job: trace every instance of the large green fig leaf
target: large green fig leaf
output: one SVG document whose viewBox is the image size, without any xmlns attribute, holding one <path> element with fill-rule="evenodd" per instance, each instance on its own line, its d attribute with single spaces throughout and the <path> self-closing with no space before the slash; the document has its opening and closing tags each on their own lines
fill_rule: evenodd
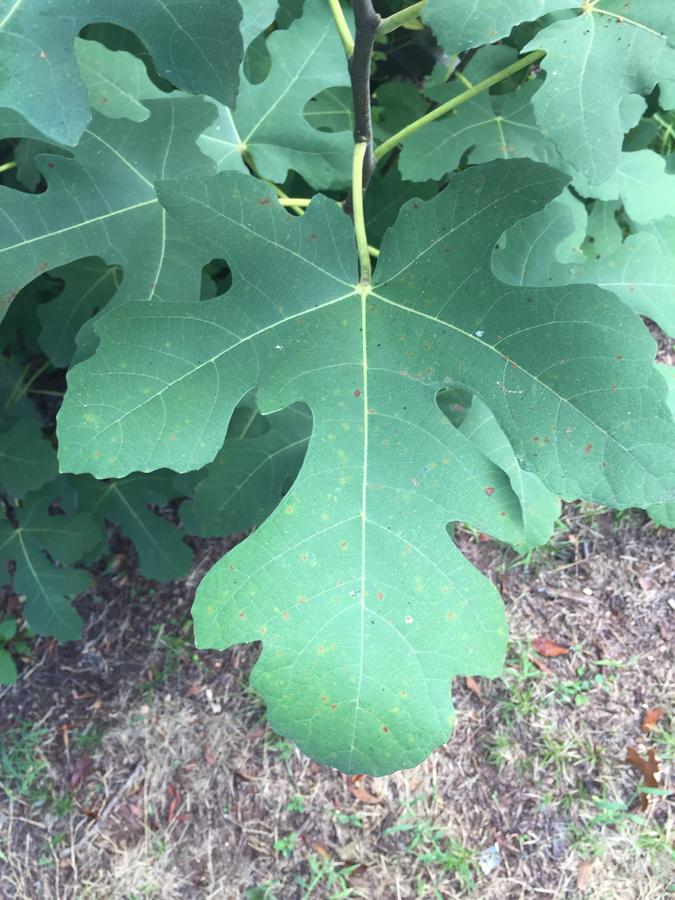
<svg viewBox="0 0 675 900">
<path fill-rule="evenodd" d="M 150 505 L 166 506 L 175 495 L 171 475 L 160 473 L 147 474 L 135 473 L 119 481 L 104 482 L 84 477 L 73 480 L 72 484 L 78 496 L 78 506 L 89 514 L 93 520 L 101 525 L 107 520 L 118 526 L 124 535 L 132 540 L 138 552 L 141 572 L 145 577 L 161 581 L 185 577 L 189 572 L 192 561 L 192 551 L 182 539 L 181 532 L 175 525 L 159 516 L 150 510 Z"/>
<path fill-rule="evenodd" d="M 264 418 L 254 406 L 239 406 L 233 415 L 224 445 L 195 488 L 193 498 L 181 506 L 181 522 L 188 533 L 205 536 L 228 535 L 245 530 L 264 521 L 277 505 L 283 492 L 297 475 L 303 460 L 312 428 L 311 417 L 300 403 Z"/>
<path fill-rule="evenodd" d="M 72 568 L 68 564 L 79 561 L 86 552 L 101 541 L 101 531 L 91 517 L 83 513 L 53 515 L 49 513 L 49 503 L 55 499 L 56 488 L 54 483 L 41 491 L 29 494 L 22 506 L 14 511 L 16 526 L 7 518 L 0 522 L 0 563 L 6 573 L 8 563 L 12 562 L 16 565 L 12 581 L 15 592 L 26 597 L 24 612 L 27 621 L 34 633 L 56 637 L 60 640 L 75 640 L 81 635 L 82 620 L 69 601 L 90 586 L 91 578 L 85 570 Z"/>
<path fill-rule="evenodd" d="M 325 90 L 350 84 L 345 54 L 327 3 L 322 0 L 306 0 L 302 17 L 294 21 L 287 30 L 277 30 L 268 37 L 267 45 L 271 58 L 271 69 L 264 82 L 251 84 L 243 74 L 236 111 L 220 106 L 217 120 L 200 139 L 199 146 L 215 160 L 220 170 L 244 171 L 243 154 L 248 154 L 260 175 L 278 183 L 284 182 L 290 169 L 297 172 L 316 189 L 338 188 L 347 184 L 350 177 L 353 140 L 350 132 L 326 133 L 312 127 L 304 116 L 304 110 L 311 98 Z"/>
<path fill-rule="evenodd" d="M 661 0 L 605 0 L 600 4 L 593 2 L 583 3 L 578 16 L 557 21 L 542 30 L 524 50 L 545 50 L 547 55 L 540 64 L 547 74 L 545 84 L 533 99 L 537 119 L 544 132 L 557 146 L 563 158 L 585 177 L 591 185 L 597 185 L 611 177 L 619 163 L 623 137 L 629 126 L 622 116 L 622 104 L 634 95 L 648 95 L 662 78 L 675 78 L 675 4 Z M 570 8 L 579 9 L 579 3 L 568 3 Z"/>
<path fill-rule="evenodd" d="M 196 138 L 213 119 L 213 106 L 200 98 L 181 97 L 148 102 L 152 113 L 147 121 L 136 123 L 95 116 L 71 158 L 53 155 L 39 157 L 39 165 L 49 184 L 45 193 L 34 195 L 0 187 L 0 199 L 4 214 L 0 223 L 0 299 L 5 308 L 20 289 L 39 274 L 83 257 L 97 256 L 121 266 L 125 275 L 118 299 L 146 297 L 161 299 L 199 297 L 200 268 L 207 260 L 186 231 L 167 223 L 165 212 L 158 203 L 154 181 L 188 172 L 209 172 L 214 166 L 196 147 Z"/>
<path fill-rule="evenodd" d="M 301 400 L 313 413 L 313 431 L 302 470 L 274 514 L 203 579 L 194 608 L 197 643 L 217 647 L 262 639 L 264 649 L 251 681 L 267 700 L 271 725 L 319 760 L 351 772 L 383 773 L 416 764 L 448 736 L 454 715 L 448 689 L 452 674 L 497 674 L 503 658 L 507 630 L 498 594 L 447 538 L 448 522 L 465 521 L 510 543 L 523 531 L 520 505 L 507 477 L 438 409 L 438 391 L 457 385 L 477 396 L 497 418 L 522 467 L 536 471 L 551 491 L 621 506 L 662 502 L 675 496 L 675 427 L 665 401 L 666 386 L 653 365 L 654 343 L 637 316 L 598 288 L 524 289 L 505 286 L 492 275 L 489 256 L 504 230 L 560 193 L 566 181 L 559 173 L 527 160 L 491 163 L 461 172 L 434 200 L 408 203 L 384 240 L 372 285 L 359 285 L 351 223 L 335 203 L 319 196 L 300 219 L 288 215 L 274 203 L 274 192 L 246 176 L 228 173 L 163 185 L 161 202 L 214 253 L 226 253 L 234 283 L 226 297 L 197 304 L 126 303 L 99 320 L 100 352 L 71 371 L 70 388 L 58 420 L 62 468 L 118 477 L 133 469 L 200 467 L 216 455 L 237 401 L 254 387 L 265 415 Z"/>
<path fill-rule="evenodd" d="M 188 91 L 210 95 L 222 103 L 233 104 L 236 91 L 237 76 L 243 48 L 239 28 L 241 9 L 235 0 L 88 0 L 57 0 L 4 0 L 0 4 L 0 57 L 3 75 L 0 79 L 0 105 L 16 111 L 53 142 L 69 145 L 76 144 L 91 118 L 86 93 L 79 76 L 73 41 L 84 26 L 97 22 L 114 22 L 136 32 L 151 52 L 160 72 L 171 82 Z"/>
</svg>

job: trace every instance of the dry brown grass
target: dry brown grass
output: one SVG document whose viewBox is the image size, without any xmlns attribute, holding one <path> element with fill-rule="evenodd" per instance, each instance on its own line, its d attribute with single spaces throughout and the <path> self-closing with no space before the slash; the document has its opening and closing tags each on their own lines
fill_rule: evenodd
<svg viewBox="0 0 675 900">
<path fill-rule="evenodd" d="M 612 516 L 579 506 L 569 509 L 554 548 L 538 553 L 529 572 L 502 548 L 459 534 L 461 548 L 500 584 L 509 607 L 513 642 L 504 678 L 479 684 L 480 696 L 461 682 L 455 685 L 459 724 L 452 740 L 418 768 L 385 778 L 353 780 L 313 763 L 267 728 L 259 701 L 246 688 L 246 674 L 257 652 L 252 646 L 225 653 L 193 653 L 184 628 L 190 599 L 176 586 L 140 603 L 145 586 L 128 572 L 118 572 L 99 583 L 110 602 L 91 606 L 87 635 L 82 644 L 59 648 L 40 642 L 37 668 L 2 700 L 9 715 L 42 725 L 35 751 L 35 780 L 21 791 L 2 768 L 5 789 L 14 795 L 0 802 L 0 896 L 30 900 L 222 898 L 441 898 L 472 896 L 487 900 L 587 898 L 594 900 L 664 900 L 672 877 L 666 798 L 652 798 L 640 824 L 628 812 L 598 804 L 629 802 L 641 777 L 625 763 L 626 747 L 657 748 L 665 784 L 673 743 L 666 724 L 649 735 L 640 731 L 644 710 L 672 702 L 672 616 L 675 603 L 675 534 L 653 530 L 642 516 L 630 513 L 618 525 Z M 568 655 L 542 660 L 530 649 L 531 638 L 544 635 L 572 649 Z M 480 868 L 481 853 L 497 844 L 497 868 L 485 875 Z M 92 770 L 74 778 L 88 756 Z M 170 604 L 176 618 L 162 628 Z"/>
</svg>

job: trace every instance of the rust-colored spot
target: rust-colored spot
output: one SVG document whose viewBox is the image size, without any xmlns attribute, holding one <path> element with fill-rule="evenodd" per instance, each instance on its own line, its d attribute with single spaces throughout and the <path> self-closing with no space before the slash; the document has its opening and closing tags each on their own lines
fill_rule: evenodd
<svg viewBox="0 0 675 900">
<path fill-rule="evenodd" d="M 491 486 L 488 486 L 484 488 L 486 495 L 491 496 L 495 493 L 495 488 Z"/>
<path fill-rule="evenodd" d="M 258 200 L 259 205 L 264 206 L 265 206 L 269 205 L 271 201 L 270 200 L 270 199 L 266 197 Z"/>
<path fill-rule="evenodd" d="M 48 162 L 47 165 L 48 168 L 51 169 L 55 168 L 55 164 L 50 162 Z"/>
<path fill-rule="evenodd" d="M 381 601 L 382 600 L 384 599 L 384 594 L 380 591 L 376 593 L 376 599 Z"/>
<path fill-rule="evenodd" d="M 318 239 L 318 235 L 314 233 L 311 233 L 308 238 L 308 240 L 313 241 L 319 240 Z"/>
<path fill-rule="evenodd" d="M 353 393 L 353 395 L 356 399 L 357 398 L 361 396 L 361 392 L 360 389 L 356 388 Z"/>
<path fill-rule="evenodd" d="M 282 614 L 282 616 L 286 622 L 289 618 L 289 614 L 288 611 L 284 611 Z"/>
<path fill-rule="evenodd" d="M 615 382 L 614 384 L 611 385 L 611 389 L 612 391 L 616 391 L 618 386 Z"/>
<path fill-rule="evenodd" d="M 346 540 L 342 540 L 340 543 L 340 547 L 345 550 L 348 546 L 348 542 Z"/>
<path fill-rule="evenodd" d="M 584 447 L 584 453 L 587 455 L 591 453 L 594 446 L 590 443 Z"/>
<path fill-rule="evenodd" d="M 624 359 L 624 356 L 620 354 L 617 354 L 616 356 L 616 360 L 619 361 L 620 361 Z"/>
<path fill-rule="evenodd" d="M 540 441 L 540 437 L 538 435 L 534 435 L 536 436 L 533 436 L 532 440 L 536 443 Z"/>
<path fill-rule="evenodd" d="M 332 704 L 331 705 L 331 710 L 335 711 L 337 709 L 337 705 L 338 704 L 334 703 Z"/>
<path fill-rule="evenodd" d="M 501 516 L 499 517 L 506 517 L 506 515 L 507 515 L 505 511 L 500 511 L 499 515 Z"/>
<path fill-rule="evenodd" d="M 243 609 L 242 611 L 241 609 L 238 614 L 239 619 L 244 619 L 246 618 L 246 614 Z"/>
<path fill-rule="evenodd" d="M 383 725 L 381 727 L 381 731 L 384 733 L 388 733 L 389 730 L 387 726 Z"/>
<path fill-rule="evenodd" d="M 299 597 L 297 603 L 299 604 L 297 605 L 302 605 L 306 602 L 304 597 Z"/>
</svg>

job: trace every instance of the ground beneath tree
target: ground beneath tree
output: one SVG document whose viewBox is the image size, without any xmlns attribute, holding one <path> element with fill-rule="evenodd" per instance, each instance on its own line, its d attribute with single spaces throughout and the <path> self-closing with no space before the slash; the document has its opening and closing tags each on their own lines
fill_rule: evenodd
<svg viewBox="0 0 675 900">
<path fill-rule="evenodd" d="M 675 603 L 675 533 L 655 528 L 640 512 L 616 516 L 591 506 L 569 506 L 552 543 L 526 560 L 476 534 L 460 531 L 456 538 L 463 551 L 499 585 L 508 607 L 512 637 L 505 676 L 495 681 L 455 679 L 458 726 L 451 740 L 417 768 L 387 778 L 349 777 L 311 762 L 267 726 L 260 701 L 246 686 L 257 651 L 255 645 L 223 653 L 194 651 L 188 610 L 199 578 L 229 545 L 206 541 L 197 546 L 200 565 L 188 582 L 159 587 L 138 576 L 132 549 L 124 544 L 78 607 L 88 620 L 83 641 L 62 646 L 40 639 L 17 685 L 0 693 L 0 897 L 4 898 L 134 900 L 304 898 L 439 898 L 472 896 L 487 900 L 519 898 L 664 898 L 673 888 L 665 787 L 674 746 L 667 703 L 673 698 L 672 638 Z M 658 768 L 650 793 L 638 794 L 646 774 Z"/>
</svg>

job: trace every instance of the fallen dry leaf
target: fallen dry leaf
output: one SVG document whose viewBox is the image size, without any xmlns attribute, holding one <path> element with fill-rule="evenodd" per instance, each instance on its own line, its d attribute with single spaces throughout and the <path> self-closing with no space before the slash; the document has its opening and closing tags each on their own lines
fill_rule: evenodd
<svg viewBox="0 0 675 900">
<path fill-rule="evenodd" d="M 587 891 L 590 885 L 593 867 L 593 861 L 589 860 L 584 860 L 579 863 L 577 869 L 577 882 L 578 890 L 582 892 Z"/>
<path fill-rule="evenodd" d="M 530 655 L 528 658 L 532 662 L 534 666 L 547 675 L 551 676 L 555 673 L 541 660 L 534 656 Z"/>
<path fill-rule="evenodd" d="M 660 720 L 665 714 L 665 709 L 658 707 L 654 708 L 651 708 L 646 711 L 642 721 L 641 729 L 645 734 L 654 729 Z"/>
<path fill-rule="evenodd" d="M 647 751 L 647 759 L 643 758 L 634 746 L 627 749 L 626 762 L 638 770 L 643 778 L 642 786 L 650 788 L 659 788 L 659 783 L 656 776 L 659 772 L 659 764 L 656 758 L 654 750 L 650 747 Z M 649 799 L 648 795 L 644 793 L 640 795 L 640 807 L 642 811 L 647 810 Z"/>
<path fill-rule="evenodd" d="M 538 637 L 533 640 L 532 645 L 535 651 L 542 656 L 547 657 L 555 657 L 567 654 L 571 651 L 568 647 L 561 646 L 550 639 L 546 637 Z"/>
<path fill-rule="evenodd" d="M 350 792 L 356 799 L 365 804 L 377 804 L 381 803 L 381 799 L 371 793 L 359 784 L 357 781 L 363 777 L 360 775 L 348 777 L 348 788 Z"/>
<path fill-rule="evenodd" d="M 480 685 L 474 677 L 468 676 L 466 679 L 466 687 L 474 693 L 479 697 L 481 697 L 481 689 Z"/>
<path fill-rule="evenodd" d="M 72 789 L 77 788 L 88 776 L 91 772 L 92 768 L 92 760 L 91 756 L 87 754 L 83 754 L 76 762 L 70 775 L 69 784 Z"/>
</svg>

